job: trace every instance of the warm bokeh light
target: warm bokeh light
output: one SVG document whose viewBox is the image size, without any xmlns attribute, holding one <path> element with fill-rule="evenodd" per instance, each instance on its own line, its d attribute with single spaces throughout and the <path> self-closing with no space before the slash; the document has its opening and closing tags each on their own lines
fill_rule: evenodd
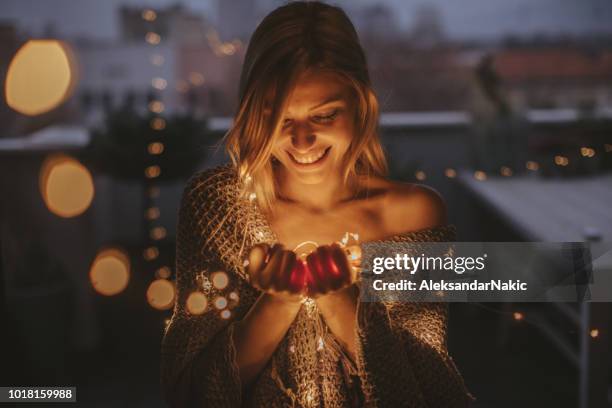
<svg viewBox="0 0 612 408">
<path fill-rule="evenodd" d="M 158 77 L 152 79 L 152 87 L 159 90 L 164 90 L 167 86 L 167 82 L 165 79 Z"/>
<path fill-rule="evenodd" d="M 220 309 L 218 310 L 224 309 L 227 305 L 228 303 L 226 298 L 221 296 L 219 296 L 215 298 L 214 303 L 215 308 Z"/>
<path fill-rule="evenodd" d="M 228 295 L 229 299 L 233 301 L 234 302 L 238 302 L 239 300 L 239 296 L 237 292 L 235 290 Z"/>
<path fill-rule="evenodd" d="M 159 218 L 160 214 L 159 208 L 155 207 L 152 207 L 148 209 L 147 210 L 145 214 L 145 215 L 147 219 L 152 220 Z"/>
<path fill-rule="evenodd" d="M 582 156 L 590 158 L 594 156 L 595 155 L 595 151 L 593 148 L 585 147 L 581 147 L 580 151 Z"/>
<path fill-rule="evenodd" d="M 554 161 L 556 165 L 562 166 L 566 166 L 569 164 L 569 160 L 567 157 L 559 155 L 558 155 L 554 157 Z"/>
<path fill-rule="evenodd" d="M 161 170 L 159 166 L 157 165 L 151 165 L 153 166 L 148 166 L 145 170 L 145 176 L 148 178 L 155 178 L 159 176 L 161 172 Z"/>
<path fill-rule="evenodd" d="M 152 246 L 147 248 L 143 251 L 143 258 L 148 261 L 151 261 L 155 259 L 159 256 L 159 251 L 156 247 Z"/>
<path fill-rule="evenodd" d="M 156 277 L 159 278 L 166 279 L 170 277 L 171 275 L 171 271 L 169 267 L 168 266 L 164 266 L 157 269 L 156 273 Z"/>
<path fill-rule="evenodd" d="M 13 109 L 23 114 L 32 116 L 45 113 L 55 108 L 65 101 L 71 94 L 78 77 L 74 56 L 70 49 L 65 43 L 54 40 L 30 40 L 19 49 L 9 65 L 5 83 L 5 93 L 6 103 Z"/>
<path fill-rule="evenodd" d="M 186 302 L 187 310 L 190 314 L 195 315 L 200 315 L 206 311 L 208 303 L 206 296 L 202 292 L 196 291 L 189 295 Z"/>
<path fill-rule="evenodd" d="M 516 321 L 520 321 L 523 320 L 524 316 L 523 313 L 519 312 L 515 312 L 513 313 L 513 317 Z"/>
<path fill-rule="evenodd" d="M 156 240 L 160 240 L 166 237 L 166 229 L 163 227 L 155 227 L 150 231 L 150 235 L 151 239 Z"/>
<path fill-rule="evenodd" d="M 526 168 L 531 171 L 536 171 L 539 169 L 539 165 L 537 162 L 533 161 L 528 161 L 526 164 Z"/>
<path fill-rule="evenodd" d="M 165 106 L 163 103 L 163 102 L 156 100 L 149 102 L 149 110 L 154 113 L 160 114 L 161 113 L 165 110 Z"/>
<path fill-rule="evenodd" d="M 593 338 L 595 338 L 599 336 L 599 330 L 597 329 L 592 329 L 590 332 L 590 336 Z"/>
<path fill-rule="evenodd" d="M 483 171 L 478 170 L 474 172 L 474 178 L 480 181 L 482 181 L 486 180 L 487 177 L 485 172 Z"/>
<path fill-rule="evenodd" d="M 229 319 L 231 317 L 231 313 L 228 309 L 224 310 L 220 313 L 220 317 L 224 319 Z"/>
<path fill-rule="evenodd" d="M 91 266 L 89 274 L 91 284 L 95 291 L 103 295 L 108 296 L 116 295 L 124 290 L 128 284 L 130 276 L 130 263 L 128 255 L 122 250 L 115 248 L 103 249 L 98 253 Z"/>
<path fill-rule="evenodd" d="M 166 125 L 166 121 L 162 118 L 155 118 L 151 120 L 150 125 L 152 129 L 160 131 L 161 130 L 165 129 Z"/>
<path fill-rule="evenodd" d="M 145 9 L 147 10 L 143 10 L 142 14 L 142 18 L 147 21 L 151 22 L 156 20 L 157 16 L 156 12 L 155 11 L 150 9 Z"/>
<path fill-rule="evenodd" d="M 198 72 L 191 72 L 189 75 L 189 81 L 192 85 L 196 86 L 200 86 L 204 84 L 205 80 L 203 74 L 202 74 Z"/>
<path fill-rule="evenodd" d="M 78 216 L 88 209 L 94 197 L 94 185 L 92 176 L 88 169 L 75 159 L 61 154 L 57 154 L 46 158 L 41 168 L 39 179 L 41 195 L 48 209 L 53 213 L 59 216 L 67 218 Z"/>
<path fill-rule="evenodd" d="M 223 271 L 214 272 L 211 276 L 212 283 L 215 288 L 221 290 L 228 286 L 229 280 L 228 275 L 224 272 Z"/>
<path fill-rule="evenodd" d="M 146 294 L 148 303 L 154 308 L 160 310 L 165 310 L 169 309 L 173 306 L 175 298 L 175 287 L 173 283 L 166 279 L 156 279 L 150 284 Z"/>
<path fill-rule="evenodd" d="M 160 43 L 161 39 L 161 37 L 156 33 L 152 32 L 148 32 L 145 36 L 145 41 L 150 44 L 152 45 L 156 45 Z"/>
<path fill-rule="evenodd" d="M 420 181 L 422 181 L 426 179 L 426 175 L 424 171 L 418 170 L 420 171 L 416 171 L 415 176 L 416 179 Z"/>
<path fill-rule="evenodd" d="M 158 155 L 164 152 L 164 146 L 162 143 L 158 142 L 153 142 L 148 145 L 148 153 L 154 155 Z"/>
<path fill-rule="evenodd" d="M 456 176 L 456 170 L 452 168 L 447 168 L 445 171 L 445 173 L 446 177 L 451 178 L 455 178 Z"/>
<path fill-rule="evenodd" d="M 513 172 L 512 171 L 509 167 L 505 166 L 502 166 L 500 170 L 501 175 L 507 177 L 508 177 L 512 176 Z"/>
</svg>

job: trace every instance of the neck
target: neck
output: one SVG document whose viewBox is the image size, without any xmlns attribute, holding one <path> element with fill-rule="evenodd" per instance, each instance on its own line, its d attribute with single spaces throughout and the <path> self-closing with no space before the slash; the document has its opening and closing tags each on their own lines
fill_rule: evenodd
<svg viewBox="0 0 612 408">
<path fill-rule="evenodd" d="M 310 210 L 318 212 L 322 212 L 330 210 L 339 204 L 349 200 L 354 197 L 355 188 L 354 183 L 343 184 L 341 175 L 338 173 L 326 178 L 324 182 L 316 184 L 306 184 L 290 176 L 284 168 L 279 167 L 276 172 L 279 199 L 296 203 Z"/>
</svg>

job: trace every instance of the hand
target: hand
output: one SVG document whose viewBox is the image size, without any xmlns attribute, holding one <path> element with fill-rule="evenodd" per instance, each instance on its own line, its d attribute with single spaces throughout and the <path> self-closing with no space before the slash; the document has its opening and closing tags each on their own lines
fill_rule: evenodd
<svg viewBox="0 0 612 408">
<path fill-rule="evenodd" d="M 271 247 L 264 243 L 255 245 L 251 249 L 248 256 L 247 274 L 248 272 L 251 284 L 255 287 L 278 298 L 288 302 L 301 302 L 304 296 L 305 265 L 302 261 L 297 259 L 296 253 L 290 250 L 286 250 L 282 244 L 275 244 Z"/>
<path fill-rule="evenodd" d="M 334 242 L 333 244 L 320 246 L 306 257 L 307 270 L 306 271 L 306 284 L 308 296 L 317 298 L 316 297 L 340 290 L 350 285 L 355 282 L 357 278 L 357 274 L 349 261 L 344 248 Z"/>
</svg>

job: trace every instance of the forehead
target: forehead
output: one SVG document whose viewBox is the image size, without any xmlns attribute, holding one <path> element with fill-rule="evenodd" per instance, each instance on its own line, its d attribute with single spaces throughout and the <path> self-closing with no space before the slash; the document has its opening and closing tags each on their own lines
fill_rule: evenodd
<svg viewBox="0 0 612 408">
<path fill-rule="evenodd" d="M 335 99 L 339 99 L 347 102 L 350 97 L 350 87 L 336 74 L 330 72 L 318 71 L 307 71 L 299 76 L 287 102 L 287 112 L 289 113 L 293 110 L 311 109 L 321 104 Z"/>
</svg>

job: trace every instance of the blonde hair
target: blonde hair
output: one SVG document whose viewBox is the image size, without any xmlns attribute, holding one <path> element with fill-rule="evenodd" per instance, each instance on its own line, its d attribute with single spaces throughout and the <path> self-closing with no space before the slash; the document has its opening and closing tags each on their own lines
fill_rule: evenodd
<svg viewBox="0 0 612 408">
<path fill-rule="evenodd" d="M 343 160 L 343 179 L 346 184 L 352 176 L 364 174 L 383 176 L 387 175 L 387 163 L 378 135 L 379 108 L 377 99 L 371 87 L 366 58 L 353 25 L 342 9 L 316 1 L 309 2 L 299 1 L 279 7 L 266 16 L 258 26 L 249 43 L 242 68 L 239 87 L 239 105 L 233 124 L 225 136 L 226 149 L 246 188 L 245 193 L 256 199 L 263 210 L 273 209 L 277 187 L 274 177 L 272 157 L 273 142 L 281 127 L 281 116 L 286 106 L 288 97 L 300 74 L 309 70 L 323 70 L 335 73 L 351 87 L 358 104 L 356 115 L 356 133 Z"/>
</svg>

